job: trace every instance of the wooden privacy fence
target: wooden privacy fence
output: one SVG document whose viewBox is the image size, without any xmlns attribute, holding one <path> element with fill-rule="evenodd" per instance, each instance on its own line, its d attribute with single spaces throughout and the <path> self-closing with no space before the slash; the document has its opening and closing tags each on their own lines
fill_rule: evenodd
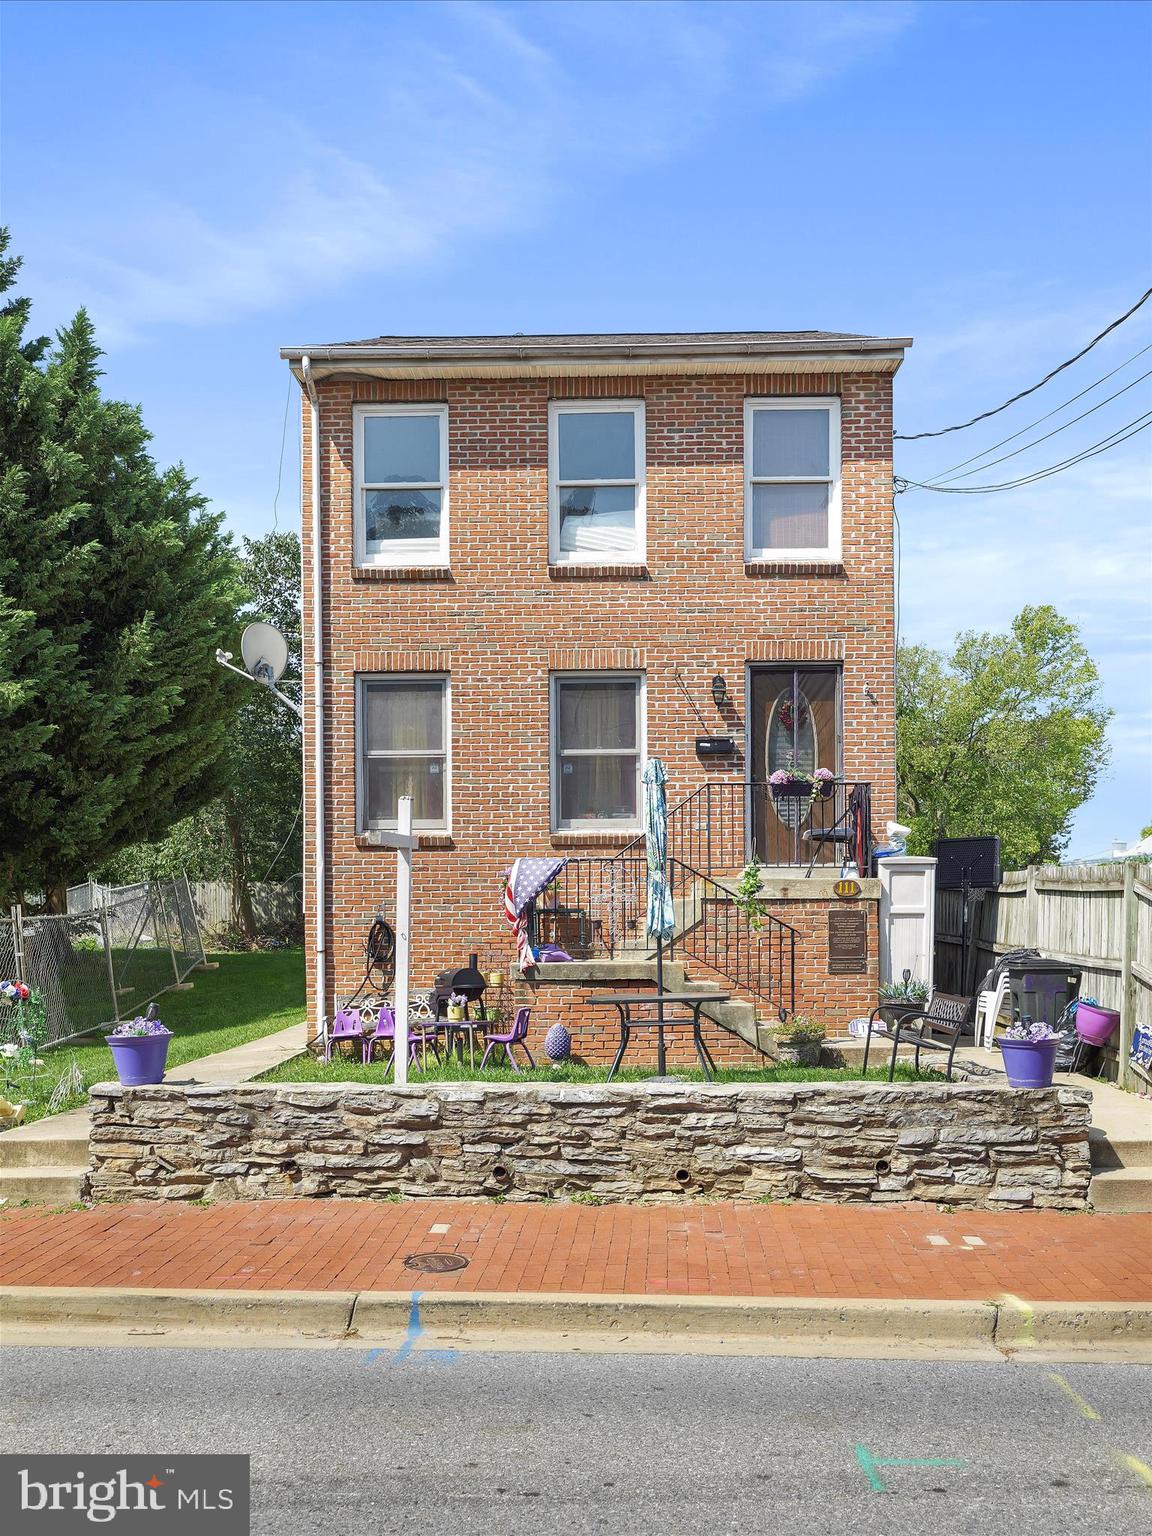
<svg viewBox="0 0 1152 1536">
<path fill-rule="evenodd" d="M 1152 865 L 1145 863 L 1109 863 L 1093 865 L 1044 866 L 1006 873 L 998 889 L 968 894 L 968 950 L 966 964 L 963 958 L 964 897 L 960 890 L 938 890 L 936 900 L 935 985 L 943 991 L 970 994 L 1003 952 L 1032 947 L 1044 955 L 1080 967 L 1082 993 L 1121 1013 L 1121 1028 L 1117 1063 L 1119 1080 L 1128 1087 L 1147 1086 L 1145 1079 L 1129 1060 L 1132 1035 L 1137 1025 L 1152 1026 Z"/>
<path fill-rule="evenodd" d="M 272 933 L 302 919 L 301 881 L 297 880 L 281 883 L 253 883 L 249 888 L 258 932 L 262 934 Z M 229 928 L 238 926 L 231 885 L 224 881 L 194 881 L 189 883 L 193 902 L 202 929 L 211 934 L 217 934 Z"/>
</svg>

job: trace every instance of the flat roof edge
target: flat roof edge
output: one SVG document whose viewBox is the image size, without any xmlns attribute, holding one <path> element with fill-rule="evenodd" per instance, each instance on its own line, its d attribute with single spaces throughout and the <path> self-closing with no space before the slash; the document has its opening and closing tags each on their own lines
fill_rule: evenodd
<svg viewBox="0 0 1152 1536">
<path fill-rule="evenodd" d="M 881 352 L 903 352 L 913 345 L 912 338 L 858 338 L 829 340 L 815 343 L 811 340 L 791 342 L 700 342 L 604 344 L 583 342 L 568 346 L 552 344 L 534 346 L 527 337 L 523 345 L 507 346 L 446 345 L 442 347 L 348 344 L 280 347 L 279 355 L 283 361 L 298 362 L 305 356 L 324 363 L 383 361 L 411 362 L 542 361 L 617 360 L 624 362 L 663 358 L 746 358 L 792 356 L 821 357 Z"/>
</svg>

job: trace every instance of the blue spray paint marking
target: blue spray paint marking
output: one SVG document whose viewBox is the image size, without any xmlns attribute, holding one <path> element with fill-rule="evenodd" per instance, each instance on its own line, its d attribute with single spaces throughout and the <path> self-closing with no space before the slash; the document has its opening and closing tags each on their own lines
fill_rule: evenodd
<svg viewBox="0 0 1152 1536">
<path fill-rule="evenodd" d="M 942 1467 L 957 1468 L 966 1464 L 963 1460 L 940 1458 L 916 1459 L 890 1458 L 875 1458 L 863 1445 L 857 1445 L 855 1449 L 856 1458 L 861 1469 L 865 1474 L 873 1491 L 884 1492 L 888 1491 L 884 1480 L 880 1477 L 878 1469 L 882 1467 L 927 1467 L 938 1468 Z"/>
<path fill-rule="evenodd" d="M 364 1363 L 370 1366 L 379 1356 L 389 1357 L 397 1364 L 403 1363 L 412 1353 L 418 1340 L 424 1332 L 420 1314 L 420 1302 L 422 1293 L 415 1291 L 411 1292 L 408 1323 L 404 1339 L 395 1353 L 377 1348 L 369 1350 L 364 1357 Z M 455 1363 L 457 1352 L 451 1349 L 422 1351 L 421 1353 L 431 1359 L 446 1363 Z"/>
</svg>

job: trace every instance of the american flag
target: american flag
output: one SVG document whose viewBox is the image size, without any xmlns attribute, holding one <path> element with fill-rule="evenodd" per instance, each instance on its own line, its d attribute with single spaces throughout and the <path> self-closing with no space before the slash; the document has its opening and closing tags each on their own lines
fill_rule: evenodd
<svg viewBox="0 0 1152 1536">
<path fill-rule="evenodd" d="M 528 938 L 527 906 L 555 877 L 566 863 L 566 859 L 525 857 L 515 860 L 508 872 L 504 897 L 504 913 L 516 936 L 518 964 L 523 971 L 535 964 L 535 956 Z"/>
</svg>

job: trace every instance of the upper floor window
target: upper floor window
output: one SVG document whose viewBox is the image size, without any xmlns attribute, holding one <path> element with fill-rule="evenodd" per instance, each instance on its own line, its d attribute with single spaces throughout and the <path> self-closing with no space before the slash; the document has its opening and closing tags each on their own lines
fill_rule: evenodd
<svg viewBox="0 0 1152 1536">
<path fill-rule="evenodd" d="M 447 564 L 448 557 L 447 519 L 448 507 L 447 407 L 442 405 L 387 405 L 358 407 L 355 414 L 355 563 L 390 566 Z"/>
<path fill-rule="evenodd" d="M 358 769 L 357 773 L 358 831 L 396 828 L 399 796 L 412 796 L 414 828 L 446 830 L 449 825 L 449 681 L 445 676 L 431 674 L 362 675 L 357 679 Z"/>
<path fill-rule="evenodd" d="M 603 672 L 552 675 L 553 826 L 559 830 L 616 830 L 637 828 L 640 820 L 640 780 L 643 749 L 643 679 L 637 674 Z"/>
<path fill-rule="evenodd" d="M 745 401 L 745 550 L 747 559 L 840 558 L 840 404 L 836 398 L 812 398 Z"/>
<path fill-rule="evenodd" d="M 645 560 L 644 498 L 645 494 L 644 440 L 644 408 L 641 402 L 561 402 L 551 404 L 549 443 L 550 496 L 550 562 L 615 563 Z"/>
</svg>

